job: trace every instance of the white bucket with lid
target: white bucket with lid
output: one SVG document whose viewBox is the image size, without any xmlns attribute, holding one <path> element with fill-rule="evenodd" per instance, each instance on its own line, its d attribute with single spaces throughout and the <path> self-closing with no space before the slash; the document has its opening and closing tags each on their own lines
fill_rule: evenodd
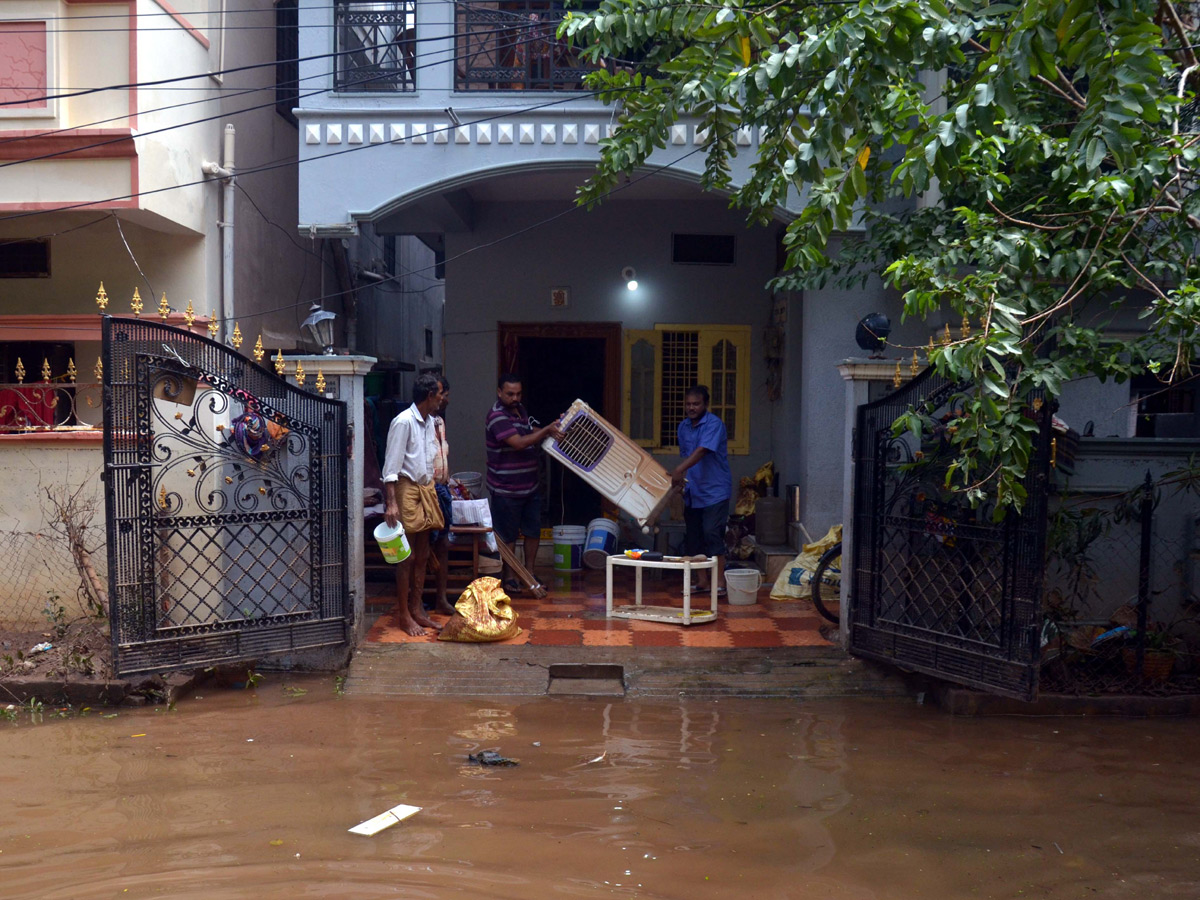
<svg viewBox="0 0 1200 900">
<path fill-rule="evenodd" d="M 724 574 L 728 600 L 731 605 L 751 605 L 757 602 L 757 592 L 762 583 L 761 573 L 755 569 L 727 569 Z"/>
<path fill-rule="evenodd" d="M 377 525 L 374 530 L 373 535 L 379 546 L 385 562 L 391 564 L 396 564 L 408 558 L 411 553 L 411 549 L 401 522 L 397 522 L 395 526 L 389 526 L 385 520 Z"/>
</svg>

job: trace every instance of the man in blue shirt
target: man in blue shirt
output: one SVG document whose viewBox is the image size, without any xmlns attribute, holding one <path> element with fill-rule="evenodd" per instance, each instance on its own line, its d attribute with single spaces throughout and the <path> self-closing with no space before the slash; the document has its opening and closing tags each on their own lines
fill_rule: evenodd
<svg viewBox="0 0 1200 900">
<path fill-rule="evenodd" d="M 707 386 L 695 385 L 686 391 L 684 408 L 686 417 L 679 425 L 677 431 L 681 462 L 672 472 L 672 484 L 684 486 L 685 516 L 685 549 L 688 554 L 702 554 L 717 557 L 718 594 L 724 594 L 723 578 L 725 557 L 725 533 L 728 517 L 732 482 L 727 453 L 727 431 L 720 419 L 708 411 L 709 393 Z M 697 590 L 708 589 L 708 570 L 698 572 Z"/>
</svg>

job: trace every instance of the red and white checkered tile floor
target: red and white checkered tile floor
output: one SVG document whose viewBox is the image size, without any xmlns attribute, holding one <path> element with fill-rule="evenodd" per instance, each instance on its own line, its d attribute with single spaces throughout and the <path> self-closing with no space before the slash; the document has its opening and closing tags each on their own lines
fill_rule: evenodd
<svg viewBox="0 0 1200 900">
<path fill-rule="evenodd" d="M 568 575 L 547 570 L 537 573 L 550 593 L 540 600 L 523 591 L 511 598 L 522 630 L 519 636 L 502 643 L 541 646 L 585 646 L 751 648 L 830 646 L 820 630 L 825 623 L 813 609 L 810 602 L 803 600 L 776 601 L 769 598 L 770 585 L 760 588 L 757 604 L 732 606 L 722 597 L 715 621 L 688 626 L 605 617 L 605 573 L 596 570 Z M 437 641 L 434 634 L 412 637 L 397 628 L 394 620 L 395 598 L 393 585 L 382 582 L 368 582 L 367 615 L 376 619 L 367 636 L 368 642 L 393 643 L 417 643 Z M 648 605 L 683 607 L 679 580 L 665 575 L 661 581 L 646 577 L 642 602 Z M 633 603 L 633 572 L 616 572 L 614 605 Z M 708 609 L 708 595 L 693 595 L 693 608 Z M 445 621 L 445 617 L 431 616 L 437 622 Z"/>
</svg>

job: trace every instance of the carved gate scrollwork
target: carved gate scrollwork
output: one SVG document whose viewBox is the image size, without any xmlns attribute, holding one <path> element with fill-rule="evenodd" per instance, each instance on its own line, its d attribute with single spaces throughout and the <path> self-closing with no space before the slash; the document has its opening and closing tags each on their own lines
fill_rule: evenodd
<svg viewBox="0 0 1200 900">
<path fill-rule="evenodd" d="M 859 407 L 855 434 L 854 529 L 851 594 L 850 649 L 854 653 L 992 692 L 1031 700 L 1036 696 L 1040 653 L 1041 601 L 1050 443 L 1050 409 L 1035 399 L 1033 416 L 1040 424 L 1024 485 L 1028 495 L 1021 514 L 1010 512 L 999 522 L 993 521 L 994 501 L 972 508 L 963 495 L 946 487 L 946 470 L 953 457 L 947 427 L 975 387 L 952 382 L 930 369 L 885 398 Z M 894 435 L 893 422 L 912 409 L 928 424 L 919 438 L 911 432 Z"/>
<path fill-rule="evenodd" d="M 301 390 L 224 346 L 184 330 L 150 321 L 105 317 L 103 329 L 104 455 L 111 616 L 115 671 L 122 675 L 170 670 L 348 644 L 350 632 L 346 554 L 346 404 Z"/>
</svg>

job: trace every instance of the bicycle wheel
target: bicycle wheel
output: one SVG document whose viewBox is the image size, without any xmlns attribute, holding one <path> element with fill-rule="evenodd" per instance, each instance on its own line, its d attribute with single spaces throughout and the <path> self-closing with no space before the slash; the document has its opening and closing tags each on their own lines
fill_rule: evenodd
<svg viewBox="0 0 1200 900">
<path fill-rule="evenodd" d="M 839 575 L 837 581 L 840 582 L 842 548 L 840 542 L 831 547 L 820 557 L 812 577 L 812 602 L 817 612 L 826 619 L 835 624 L 840 624 L 840 589 L 838 585 L 825 583 L 827 573 Z"/>
</svg>

